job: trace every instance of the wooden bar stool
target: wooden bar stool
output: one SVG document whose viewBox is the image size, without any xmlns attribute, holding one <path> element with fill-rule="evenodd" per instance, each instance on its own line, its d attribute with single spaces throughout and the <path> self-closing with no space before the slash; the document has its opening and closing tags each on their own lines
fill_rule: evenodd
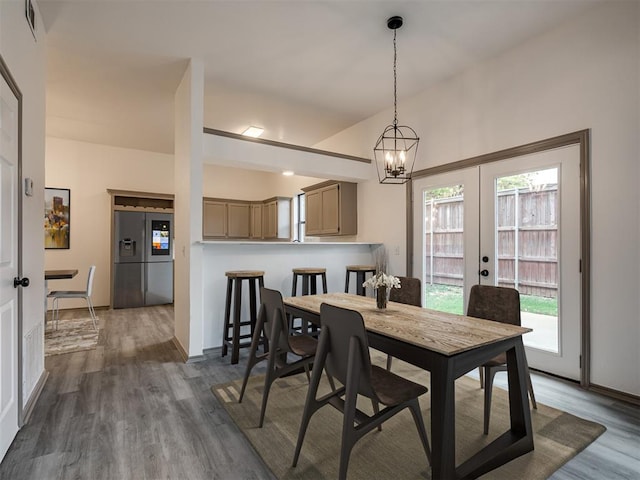
<svg viewBox="0 0 640 480">
<path fill-rule="evenodd" d="M 376 267 L 371 265 L 350 265 L 346 267 L 345 293 L 349 293 L 350 273 L 356 273 L 356 293 L 362 296 L 366 296 L 366 289 L 361 285 L 364 283 L 365 279 L 367 273 L 376 274 Z"/>
<path fill-rule="evenodd" d="M 227 271 L 225 274 L 227 278 L 227 290 L 225 310 L 223 340 L 222 356 L 226 356 L 229 345 L 232 349 L 231 364 L 237 364 L 239 360 L 239 348 L 250 346 L 257 319 L 258 302 L 258 296 L 259 288 L 264 286 L 264 271 Z M 249 320 L 241 321 L 242 283 L 245 279 L 249 285 L 250 315 Z M 241 326 L 250 326 L 250 333 L 241 333 Z M 233 298 L 233 322 L 231 322 L 232 302 Z M 249 339 L 249 341 L 241 342 L 244 339 Z"/>
<path fill-rule="evenodd" d="M 326 268 L 293 268 L 292 292 L 291 296 L 297 296 L 297 290 L 298 278 L 301 277 L 302 281 L 302 290 L 301 295 L 313 295 L 318 293 L 317 283 L 319 278 L 322 282 L 322 293 L 328 293 L 326 275 Z M 300 327 L 294 327 L 291 325 L 293 331 L 301 333 L 308 333 L 308 322 L 302 318 Z M 317 325 L 312 325 L 312 331 L 317 333 L 318 329 Z M 290 322 L 294 322 L 292 318 Z"/>
<path fill-rule="evenodd" d="M 323 293 L 328 293 L 327 287 L 326 272 L 326 268 L 292 268 L 293 275 L 292 288 L 292 296 L 297 296 L 297 281 L 300 276 L 302 279 L 302 291 L 301 295 L 316 294 L 317 292 L 317 282 L 320 277 L 322 284 L 322 289 Z"/>
</svg>

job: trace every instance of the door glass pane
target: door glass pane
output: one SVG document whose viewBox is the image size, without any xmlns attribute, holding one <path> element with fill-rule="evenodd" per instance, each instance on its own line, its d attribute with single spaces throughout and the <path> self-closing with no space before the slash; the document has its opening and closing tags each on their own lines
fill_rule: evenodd
<svg viewBox="0 0 640 480">
<path fill-rule="evenodd" d="M 453 313 L 462 314 L 464 309 L 463 291 L 464 273 L 464 198 L 463 185 L 454 185 L 424 191 L 424 264 L 423 269 L 424 275 L 425 295 L 423 305 L 427 308 Z"/>
<path fill-rule="evenodd" d="M 524 345 L 552 352 L 558 352 L 558 293 L 559 267 L 558 256 L 559 236 L 559 200 L 558 167 L 498 178 L 496 192 L 496 256 L 497 260 L 496 275 L 498 285 L 515 288 L 520 292 L 522 325 L 534 329 L 523 337 Z"/>
</svg>

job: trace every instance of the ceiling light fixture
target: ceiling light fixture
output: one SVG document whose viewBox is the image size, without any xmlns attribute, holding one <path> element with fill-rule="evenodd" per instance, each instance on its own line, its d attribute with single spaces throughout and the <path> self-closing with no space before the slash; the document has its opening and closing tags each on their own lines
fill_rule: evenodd
<svg viewBox="0 0 640 480">
<path fill-rule="evenodd" d="M 293 176 L 294 174 L 294 172 L 290 170 L 286 170 L 288 171 L 284 171 L 283 170 L 282 175 L 287 176 Z"/>
<path fill-rule="evenodd" d="M 263 133 L 264 129 L 260 127 L 250 126 L 241 134 L 243 135 L 255 138 L 259 137 L 262 133 Z"/>
<path fill-rule="evenodd" d="M 401 16 L 393 16 L 387 20 L 387 27 L 393 31 L 394 63 L 393 71 L 394 79 L 394 119 L 392 124 L 387 126 L 379 138 L 374 148 L 374 154 L 380 183 L 401 184 L 405 183 L 410 179 L 415 161 L 419 140 L 415 131 L 407 126 L 399 126 L 397 118 L 397 73 L 396 30 L 404 24 Z"/>
</svg>

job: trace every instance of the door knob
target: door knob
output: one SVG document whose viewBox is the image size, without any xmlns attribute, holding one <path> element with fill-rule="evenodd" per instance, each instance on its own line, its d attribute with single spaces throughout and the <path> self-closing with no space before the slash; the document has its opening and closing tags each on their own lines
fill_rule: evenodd
<svg viewBox="0 0 640 480">
<path fill-rule="evenodd" d="M 18 286 L 27 287 L 29 286 L 30 282 L 29 278 L 25 277 L 21 279 L 17 277 L 15 277 L 14 280 L 14 288 L 17 288 Z"/>
<path fill-rule="evenodd" d="M 489 257 L 487 256 L 483 256 L 482 258 L 482 262 L 485 263 L 487 263 L 489 261 Z"/>
<path fill-rule="evenodd" d="M 486 269 L 484 269 L 480 271 L 480 275 L 484 277 L 490 276 L 489 275 L 489 271 Z"/>
</svg>

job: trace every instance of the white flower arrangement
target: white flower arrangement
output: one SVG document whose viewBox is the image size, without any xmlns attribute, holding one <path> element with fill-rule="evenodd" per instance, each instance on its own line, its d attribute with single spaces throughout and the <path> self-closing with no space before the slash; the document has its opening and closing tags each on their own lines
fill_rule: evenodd
<svg viewBox="0 0 640 480">
<path fill-rule="evenodd" d="M 381 272 L 380 272 L 366 280 L 363 284 L 363 287 L 367 287 L 371 288 L 376 289 L 383 286 L 388 289 L 395 288 L 400 288 L 400 281 L 398 277 Z"/>
</svg>

